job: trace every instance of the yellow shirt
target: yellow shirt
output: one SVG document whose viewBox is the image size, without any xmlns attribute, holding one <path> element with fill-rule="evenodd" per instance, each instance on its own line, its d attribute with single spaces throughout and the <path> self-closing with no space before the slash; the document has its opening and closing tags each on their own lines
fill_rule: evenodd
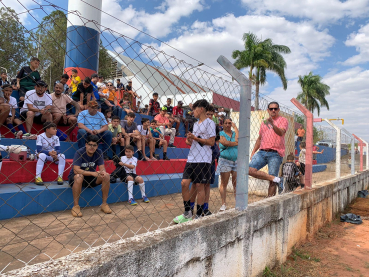
<svg viewBox="0 0 369 277">
<path fill-rule="evenodd" d="M 81 78 L 78 76 L 74 77 L 74 78 L 77 82 L 78 80 L 78 83 L 74 83 L 72 80 L 70 85 L 72 88 L 72 92 L 78 91 L 77 90 L 78 84 L 81 83 Z"/>
</svg>

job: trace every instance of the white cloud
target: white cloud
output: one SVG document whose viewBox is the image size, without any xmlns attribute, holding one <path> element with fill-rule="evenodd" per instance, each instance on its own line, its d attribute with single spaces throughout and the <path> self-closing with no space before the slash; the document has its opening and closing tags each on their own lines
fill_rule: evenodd
<svg viewBox="0 0 369 277">
<path fill-rule="evenodd" d="M 328 34 L 327 30 L 320 31 L 314 28 L 313 24 L 306 22 L 291 22 L 282 17 L 270 16 L 252 16 L 248 15 L 237 17 L 231 14 L 218 18 L 214 19 L 210 22 L 203 22 L 197 21 L 179 37 L 169 40 L 167 43 L 177 49 L 205 63 L 205 64 L 220 70 L 221 69 L 216 60 L 219 55 L 223 55 L 230 59 L 232 51 L 237 49 L 241 50 L 244 48 L 242 38 L 243 33 L 250 31 L 264 38 L 271 38 L 275 44 L 283 44 L 289 46 L 292 53 L 284 56 L 287 62 L 288 67 L 286 72 L 287 78 L 291 79 L 295 78 L 299 75 L 305 74 L 318 67 L 318 62 L 330 55 L 329 49 L 335 41 L 333 37 Z M 179 59 L 190 60 L 182 54 L 163 44 L 157 47 L 170 55 L 174 55 Z"/>
<path fill-rule="evenodd" d="M 353 56 L 346 60 L 343 64 L 346 65 L 356 65 L 365 63 L 369 61 L 369 24 L 366 25 L 361 27 L 357 33 L 351 33 L 345 43 L 346 46 L 351 46 L 356 47 L 356 50 L 360 53 L 354 56 Z"/>
<path fill-rule="evenodd" d="M 273 0 L 241 0 L 245 5 L 256 13 L 261 14 L 271 12 L 276 14 L 309 19 L 319 23 L 334 22 L 344 17 L 356 18 L 366 16 L 369 10 L 369 0 L 348 0 L 344 1 L 336 0 L 328 0 L 324 1 L 320 0 L 298 1 L 294 0 L 281 0 L 277 1 Z"/>
<path fill-rule="evenodd" d="M 330 95 L 326 97 L 330 107 L 329 111 L 325 108 L 321 108 L 320 118 L 335 118 L 339 117 L 344 119 L 345 123 L 344 127 L 349 131 L 369 141 L 369 123 L 365 116 L 369 105 L 369 100 L 367 91 L 369 75 L 369 70 L 365 70 L 359 67 L 355 67 L 344 71 L 339 72 L 335 74 L 329 74 L 323 78 L 323 82 L 330 86 Z M 296 96 L 302 90 L 296 80 L 290 81 L 287 91 L 285 91 L 280 87 L 275 89 L 269 96 L 274 99 L 293 108 L 293 104 L 289 100 Z M 313 117 L 318 117 L 316 113 Z"/>
<path fill-rule="evenodd" d="M 0 2 L 0 8 L 4 7 L 8 7 L 12 9 L 17 13 L 22 24 L 29 24 L 28 19 L 29 21 L 29 10 L 39 5 L 32 0 L 24 0 L 20 1 L 16 0 L 3 0 L 1 1 Z"/>
<path fill-rule="evenodd" d="M 190 15 L 195 11 L 202 11 L 203 7 L 202 0 L 165 0 L 155 9 L 159 12 L 153 13 L 146 13 L 145 11 L 136 9 L 131 5 L 125 8 L 122 8 L 118 0 L 104 0 L 102 8 L 104 12 L 102 16 L 102 25 L 127 36 L 133 38 L 137 36 L 140 32 L 133 28 L 111 17 L 113 16 L 132 25 L 138 29 L 147 32 L 154 37 L 161 38 L 167 36 L 172 30 L 172 26 L 178 22 L 182 17 L 186 17 Z"/>
</svg>

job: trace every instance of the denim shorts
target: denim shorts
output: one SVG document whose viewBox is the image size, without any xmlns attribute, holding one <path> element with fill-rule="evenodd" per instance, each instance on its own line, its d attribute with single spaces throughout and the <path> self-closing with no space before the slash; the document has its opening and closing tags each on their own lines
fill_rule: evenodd
<svg viewBox="0 0 369 277">
<path fill-rule="evenodd" d="M 221 158 L 219 158 L 218 163 L 218 172 L 223 173 L 234 171 L 235 173 L 237 170 L 237 159 L 236 161 L 232 161 L 227 159 Z"/>
<path fill-rule="evenodd" d="M 259 170 L 267 165 L 268 165 L 268 171 L 269 175 L 276 176 L 278 176 L 281 163 L 282 163 L 283 157 L 282 157 L 276 152 L 268 152 L 261 150 L 260 150 L 256 153 L 255 153 L 249 165 L 249 167 Z"/>
</svg>

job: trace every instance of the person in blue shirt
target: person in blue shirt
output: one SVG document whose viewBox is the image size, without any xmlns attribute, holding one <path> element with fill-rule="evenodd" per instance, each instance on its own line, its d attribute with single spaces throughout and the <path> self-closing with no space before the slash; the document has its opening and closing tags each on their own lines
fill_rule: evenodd
<svg viewBox="0 0 369 277">
<path fill-rule="evenodd" d="M 161 148 L 162 145 L 163 147 L 163 160 L 169 160 L 169 158 L 167 156 L 167 150 L 168 144 L 160 130 L 157 126 L 157 122 L 156 120 L 152 120 L 150 124 L 150 129 L 149 129 L 155 142 L 155 148 Z"/>
<path fill-rule="evenodd" d="M 219 211 L 226 211 L 226 199 L 227 187 L 230 176 L 232 173 L 232 182 L 234 190 L 234 196 L 236 193 L 237 167 L 238 143 L 239 132 L 237 127 L 230 118 L 225 118 L 223 125 L 223 131 L 219 132 L 220 140 L 220 156 L 218 166 L 220 173 L 221 179 L 220 192 L 222 200 L 222 205 Z M 233 126 L 234 131 L 231 130 Z"/>
<path fill-rule="evenodd" d="M 104 115 L 100 112 L 98 112 L 98 103 L 95 101 L 90 101 L 88 104 L 88 109 L 83 111 L 78 115 L 78 120 L 77 120 L 79 131 L 78 129 L 78 134 L 77 138 L 78 142 L 78 148 L 84 148 L 86 141 L 86 137 L 89 135 L 97 135 L 103 143 L 102 147 L 104 159 L 109 159 L 107 154 L 112 142 L 112 133 L 108 129 L 108 124 L 106 120 Z"/>
</svg>

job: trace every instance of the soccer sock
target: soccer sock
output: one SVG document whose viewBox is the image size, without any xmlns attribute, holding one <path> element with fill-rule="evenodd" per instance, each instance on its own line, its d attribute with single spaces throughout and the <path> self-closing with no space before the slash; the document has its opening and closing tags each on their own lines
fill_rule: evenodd
<svg viewBox="0 0 369 277">
<path fill-rule="evenodd" d="M 167 152 L 163 152 L 163 158 L 164 160 L 167 156 Z"/>
<path fill-rule="evenodd" d="M 208 203 L 204 203 L 203 207 L 205 212 L 206 211 L 210 208 L 209 207 Z"/>
<path fill-rule="evenodd" d="M 128 191 L 129 199 L 133 198 L 133 189 L 134 181 L 128 181 Z"/>
<path fill-rule="evenodd" d="M 274 177 L 273 182 L 278 183 L 280 182 L 280 178 L 278 177 Z"/>
<path fill-rule="evenodd" d="M 201 216 L 204 210 L 204 205 L 197 205 L 197 210 L 196 214 L 197 216 Z"/>
<path fill-rule="evenodd" d="M 144 182 L 140 184 L 139 185 L 141 191 L 142 199 L 145 195 L 146 197 L 145 190 L 145 183 Z"/>
<path fill-rule="evenodd" d="M 190 203 L 192 202 L 188 201 L 184 201 L 184 204 L 185 212 L 187 212 L 191 210 L 191 204 Z"/>
<path fill-rule="evenodd" d="M 17 132 L 16 131 L 13 125 L 13 124 L 10 123 L 6 125 L 11 131 L 13 133 Z"/>
<path fill-rule="evenodd" d="M 191 211 L 192 210 L 194 210 L 195 204 L 195 202 L 190 202 Z"/>
<path fill-rule="evenodd" d="M 63 154 L 59 154 L 58 157 L 59 161 L 58 168 L 58 176 L 61 176 L 62 177 L 64 172 L 65 166 L 65 156 Z"/>
<path fill-rule="evenodd" d="M 27 132 L 22 124 L 21 124 L 17 126 L 18 129 L 23 132 L 23 134 L 27 133 Z"/>
<path fill-rule="evenodd" d="M 37 160 L 36 171 L 36 178 L 41 178 L 41 174 L 44 166 L 44 161 L 43 159 L 39 157 Z"/>
<path fill-rule="evenodd" d="M 143 157 L 142 152 L 143 151 L 139 150 L 137 151 L 138 155 L 138 160 L 142 160 Z"/>
</svg>

